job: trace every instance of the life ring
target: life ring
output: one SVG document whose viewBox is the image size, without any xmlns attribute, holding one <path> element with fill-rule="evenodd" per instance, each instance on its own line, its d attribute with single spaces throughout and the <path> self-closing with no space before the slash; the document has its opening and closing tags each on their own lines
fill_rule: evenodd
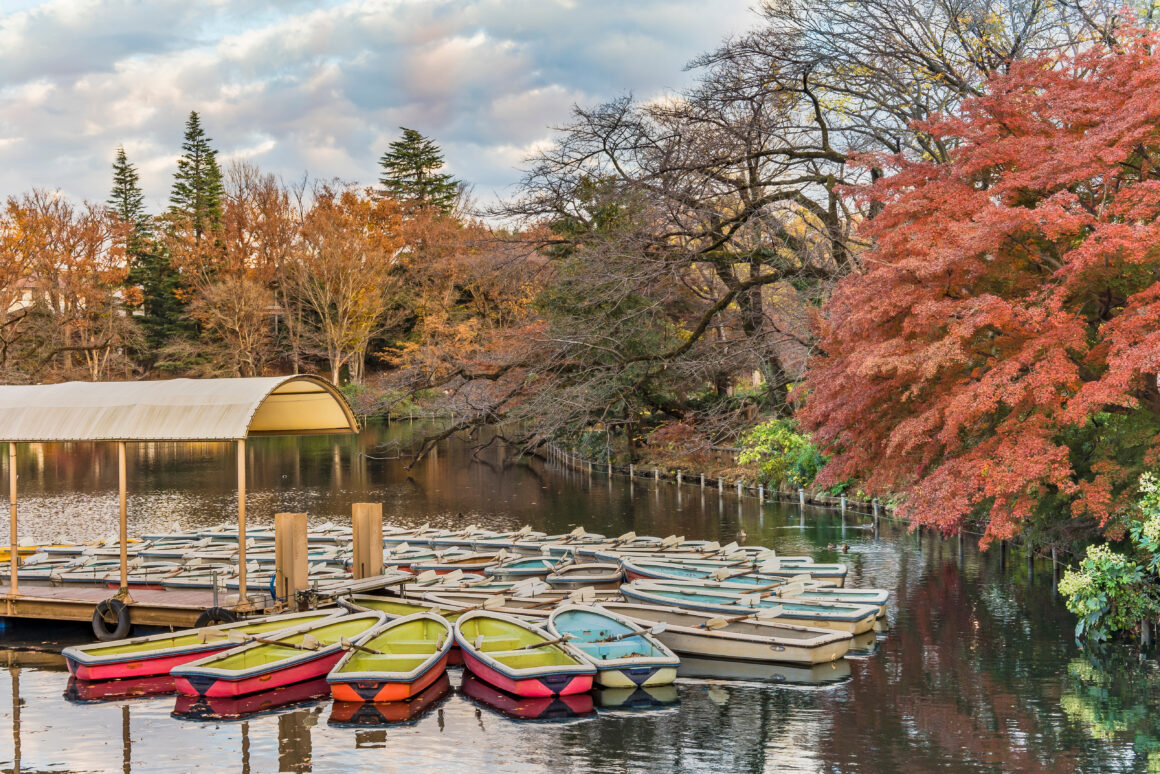
<svg viewBox="0 0 1160 774">
<path fill-rule="evenodd" d="M 121 599 L 111 598 L 101 602 L 96 606 L 92 618 L 92 627 L 94 634 L 99 641 L 109 641 L 127 638 L 131 630 L 131 625 L 129 609 Z M 116 620 L 116 626 L 110 630 L 112 619 Z"/>
<path fill-rule="evenodd" d="M 202 612 L 195 623 L 195 628 L 201 628 L 218 624 L 234 623 L 238 620 L 237 616 L 229 609 L 220 607 L 212 607 Z"/>
</svg>

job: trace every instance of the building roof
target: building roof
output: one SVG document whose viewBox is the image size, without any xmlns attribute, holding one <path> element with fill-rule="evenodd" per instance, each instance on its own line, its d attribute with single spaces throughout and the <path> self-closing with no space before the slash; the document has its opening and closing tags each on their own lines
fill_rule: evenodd
<svg viewBox="0 0 1160 774">
<path fill-rule="evenodd" d="M 289 435 L 358 432 L 357 420 L 341 393 L 330 383 L 317 377 L 299 376 L 111 382 L 72 382 L 50 385 L 0 386 L 0 442 L 125 441 L 231 441 L 259 435 Z"/>
</svg>

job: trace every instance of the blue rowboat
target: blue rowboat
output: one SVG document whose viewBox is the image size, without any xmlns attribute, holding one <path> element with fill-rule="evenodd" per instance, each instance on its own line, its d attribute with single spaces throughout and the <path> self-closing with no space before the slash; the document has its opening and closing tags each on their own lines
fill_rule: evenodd
<svg viewBox="0 0 1160 774">
<path fill-rule="evenodd" d="M 671 684 L 675 678 L 681 660 L 651 633 L 626 618 L 597 607 L 574 605 L 565 605 L 556 609 L 549 617 L 548 630 L 553 638 L 568 638 L 569 644 L 597 669 L 596 684 L 608 688 L 630 688 Z"/>
<path fill-rule="evenodd" d="M 555 559 L 544 557 L 535 557 L 533 558 L 522 558 L 509 560 L 496 565 L 486 567 L 483 572 L 494 579 L 515 580 L 532 577 L 545 577 L 556 569 L 558 563 Z"/>
</svg>

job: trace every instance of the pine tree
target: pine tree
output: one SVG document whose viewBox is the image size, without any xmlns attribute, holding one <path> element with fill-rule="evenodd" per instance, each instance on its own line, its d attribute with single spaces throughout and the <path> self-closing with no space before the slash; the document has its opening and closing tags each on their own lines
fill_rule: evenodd
<svg viewBox="0 0 1160 774">
<path fill-rule="evenodd" d="M 401 202 L 419 207 L 433 206 L 446 213 L 452 209 L 459 194 L 460 182 L 450 175 L 438 171 L 444 167 L 443 153 L 437 144 L 414 129 L 400 127 L 403 133 L 400 139 L 391 143 L 388 150 L 379 160 L 383 171 L 379 181 L 386 193 Z"/>
<path fill-rule="evenodd" d="M 210 146 L 211 139 L 206 136 L 196 110 L 191 112 L 186 124 L 181 153 L 170 196 L 170 213 L 175 216 L 187 218 L 193 229 L 195 240 L 199 243 L 205 234 L 214 232 L 220 227 L 222 215 L 223 181 L 215 150 Z"/>
<path fill-rule="evenodd" d="M 107 204 L 117 216 L 130 227 L 124 244 L 129 265 L 127 285 L 140 288 L 142 314 L 139 319 L 145 335 L 145 349 L 134 354 L 147 368 L 153 365 L 155 351 L 162 346 L 181 328 L 183 307 L 177 295 L 181 279 L 171 265 L 162 247 L 154 238 L 152 217 L 146 211 L 138 174 L 121 145 L 118 149 L 113 166 L 113 185 Z"/>
</svg>

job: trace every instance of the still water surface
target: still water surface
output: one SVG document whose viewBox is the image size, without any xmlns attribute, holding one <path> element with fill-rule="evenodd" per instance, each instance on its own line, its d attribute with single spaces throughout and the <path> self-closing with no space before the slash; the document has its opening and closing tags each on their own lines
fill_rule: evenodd
<svg viewBox="0 0 1160 774">
<path fill-rule="evenodd" d="M 769 503 L 688 485 L 607 479 L 511 458 L 499 443 L 478 454 L 454 439 L 409 472 L 397 457 L 412 441 L 412 426 L 369 426 L 359 438 L 260 439 L 249 442 L 249 511 L 252 524 L 270 524 L 276 511 L 307 511 L 315 522 L 348 518 L 351 501 L 381 501 L 391 524 L 512 528 L 526 524 L 553 533 L 579 526 L 604 533 L 676 534 L 728 542 L 743 528 L 749 543 L 850 564 L 849 586 L 891 589 L 890 630 L 873 655 L 812 670 L 768 670 L 739 681 L 714 678 L 709 664 L 692 665 L 699 677 L 683 677 L 670 695 L 601 695 L 572 702 L 513 703 L 457 671 L 408 709 L 343 706 L 317 696 L 326 686 L 309 684 L 245 705 L 186 705 L 171 696 L 103 697 L 71 682 L 58 656 L 41 650 L 85 639 L 87 627 L 11 625 L 0 634 L 0 771 L 244 771 L 697 772 L 1160 771 L 1160 682 L 1154 662 L 1084 656 L 1071 641 L 1071 620 L 1054 592 L 1050 564 L 1028 565 L 1021 555 L 980 554 L 971 544 L 912 534 L 885 520 L 876 534 L 865 518 Z M 101 538 L 116 532 L 116 453 L 83 445 L 21 449 L 21 542 Z M 161 444 L 133 447 L 129 477 L 131 532 L 213 525 L 234 518 L 233 452 L 225 446 Z M 848 556 L 829 547 L 848 543 Z"/>
</svg>

